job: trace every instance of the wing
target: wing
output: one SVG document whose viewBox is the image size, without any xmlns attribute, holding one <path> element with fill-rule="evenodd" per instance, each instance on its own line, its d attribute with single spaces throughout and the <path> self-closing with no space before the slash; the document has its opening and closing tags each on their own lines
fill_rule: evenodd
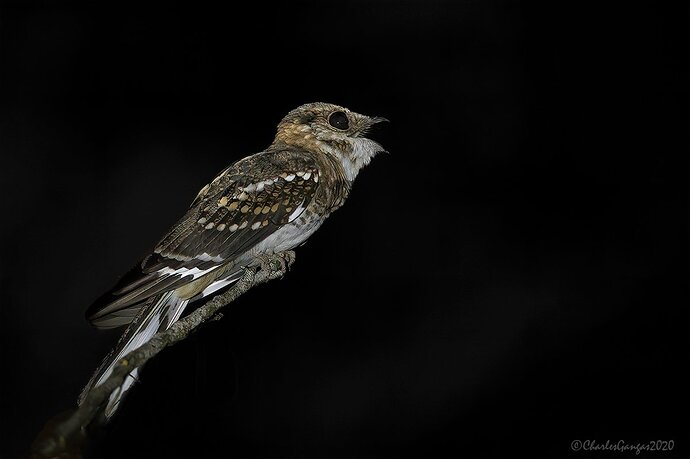
<svg viewBox="0 0 690 459">
<path fill-rule="evenodd" d="M 146 299 L 163 292 L 181 287 L 212 272 L 223 268 L 284 225 L 297 218 L 313 198 L 319 183 L 319 170 L 311 157 L 296 150 L 268 150 L 239 161 L 223 171 L 209 184 L 202 189 L 187 212 L 161 240 L 152 253 L 120 280 L 116 286 L 93 304 L 87 311 L 87 317 L 95 326 L 110 327 L 126 324 L 135 316 Z"/>
</svg>

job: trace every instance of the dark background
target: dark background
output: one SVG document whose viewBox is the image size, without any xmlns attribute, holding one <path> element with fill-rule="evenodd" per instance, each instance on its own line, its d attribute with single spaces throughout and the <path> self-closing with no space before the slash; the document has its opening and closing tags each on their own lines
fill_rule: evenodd
<svg viewBox="0 0 690 459">
<path fill-rule="evenodd" d="M 92 330 L 83 317 L 85 308 L 148 250 L 187 207 L 199 188 L 230 162 L 267 147 L 283 114 L 304 102 L 329 101 L 393 121 L 375 136 L 392 154 L 379 156 L 360 175 L 349 200 L 299 252 L 295 266 L 285 279 L 251 291 L 214 323 L 150 363 L 116 419 L 90 444 L 88 457 L 315 457 L 688 457 L 688 232 L 687 191 L 688 61 L 687 8 L 674 11 L 659 4 L 603 6 L 603 2 L 421 1 L 252 3 L 233 6 L 99 3 L 3 2 L 0 18 L 1 328 L 0 456 L 20 457 L 48 418 L 73 406 L 82 386 L 119 334 Z M 569 444 L 575 439 L 635 443 L 674 439 L 673 453 L 635 454 L 572 452 Z"/>
</svg>

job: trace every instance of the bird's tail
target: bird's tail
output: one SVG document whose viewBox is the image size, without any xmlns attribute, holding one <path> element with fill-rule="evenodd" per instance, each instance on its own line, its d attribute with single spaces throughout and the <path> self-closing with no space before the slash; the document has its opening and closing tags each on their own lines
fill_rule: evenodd
<svg viewBox="0 0 690 459">
<path fill-rule="evenodd" d="M 152 297 L 134 320 L 127 328 L 121 337 L 116 347 L 108 354 L 83 390 L 78 401 L 80 405 L 91 390 L 104 382 L 111 374 L 115 365 L 130 352 L 140 347 L 151 339 L 157 332 L 166 330 L 177 321 L 184 310 L 189 300 L 180 298 L 173 290 Z M 121 386 L 111 394 L 104 412 L 106 419 L 110 418 L 114 413 L 123 397 L 137 379 L 139 368 L 134 368 L 125 378 Z"/>
</svg>

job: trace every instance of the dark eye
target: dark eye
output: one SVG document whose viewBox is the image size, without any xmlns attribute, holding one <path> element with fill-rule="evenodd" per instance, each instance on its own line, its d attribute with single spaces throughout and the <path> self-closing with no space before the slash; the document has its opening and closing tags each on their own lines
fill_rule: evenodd
<svg viewBox="0 0 690 459">
<path fill-rule="evenodd" d="M 347 130 L 349 127 L 349 121 L 346 114 L 341 111 L 336 111 L 329 116 L 328 121 L 331 126 L 336 128 L 340 130 Z"/>
</svg>

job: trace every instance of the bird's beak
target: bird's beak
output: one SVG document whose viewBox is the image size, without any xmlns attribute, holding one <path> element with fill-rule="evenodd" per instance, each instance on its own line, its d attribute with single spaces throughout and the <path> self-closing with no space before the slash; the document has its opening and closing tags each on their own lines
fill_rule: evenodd
<svg viewBox="0 0 690 459">
<path fill-rule="evenodd" d="M 374 117 L 364 116 L 364 128 L 360 132 L 359 137 L 367 137 L 373 126 L 383 122 L 389 122 L 388 118 L 380 117 Z M 369 140 L 376 148 L 377 152 L 390 153 L 382 147 L 382 146 L 373 140 Z"/>
<path fill-rule="evenodd" d="M 384 122 L 390 122 L 387 118 L 383 117 L 367 117 L 369 126 L 372 126 L 379 123 Z"/>
<path fill-rule="evenodd" d="M 372 117 L 364 115 L 360 115 L 361 122 L 360 135 L 362 136 L 366 135 L 370 131 L 372 127 L 380 123 L 385 122 L 389 122 L 388 118 L 380 117 Z"/>
</svg>

